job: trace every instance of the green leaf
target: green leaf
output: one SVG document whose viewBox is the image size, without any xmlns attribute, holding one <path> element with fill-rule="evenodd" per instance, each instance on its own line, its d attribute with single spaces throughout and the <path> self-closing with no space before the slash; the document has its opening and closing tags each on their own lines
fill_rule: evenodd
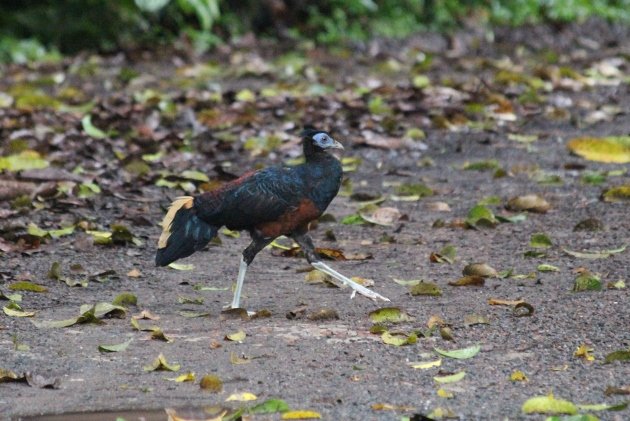
<svg viewBox="0 0 630 421">
<path fill-rule="evenodd" d="M 487 160 L 474 162 L 470 163 L 470 162 L 465 163 L 462 167 L 463 170 L 486 171 L 496 170 L 500 168 L 500 165 L 498 161 L 494 159 L 490 160 Z"/>
<path fill-rule="evenodd" d="M 611 363 L 615 361 L 620 361 L 625 362 L 630 361 L 630 350 L 619 350 L 610 353 L 606 355 L 604 362 L 605 364 Z"/>
<path fill-rule="evenodd" d="M 3 307 L 3 310 L 6 315 L 12 317 L 31 317 L 35 315 L 35 312 L 29 311 L 24 311 L 19 304 L 14 302 L 10 302 L 9 304 Z"/>
<path fill-rule="evenodd" d="M 560 399 L 556 399 L 551 393 L 549 396 L 541 396 L 530 398 L 523 404 L 522 409 L 523 412 L 528 414 L 535 413 L 560 414 L 566 414 L 573 415 L 578 412 L 577 407 L 572 402 Z"/>
<path fill-rule="evenodd" d="M 397 323 L 401 322 L 410 321 L 414 319 L 406 313 L 402 311 L 397 307 L 385 307 L 373 311 L 368 314 L 372 322 L 377 323 Z"/>
<path fill-rule="evenodd" d="M 548 248 L 552 246 L 552 242 L 550 238 L 546 234 L 542 233 L 534 233 L 531 237 L 529 245 L 534 248 Z"/>
<path fill-rule="evenodd" d="M 19 171 L 45 168 L 49 166 L 49 162 L 43 159 L 38 152 L 31 150 L 24 150 L 18 154 L 0 157 L 0 170 L 6 170 L 14 172 Z"/>
<path fill-rule="evenodd" d="M 136 305 L 137 303 L 137 296 L 133 294 L 128 292 L 125 292 L 118 295 L 113 299 L 112 304 L 116 306 L 121 306 L 125 307 L 131 305 Z"/>
<path fill-rule="evenodd" d="M 481 348 L 479 344 L 473 346 L 465 348 L 454 350 L 443 350 L 438 348 L 434 348 L 435 352 L 443 356 L 455 359 L 468 359 L 473 357 L 478 354 Z"/>
<path fill-rule="evenodd" d="M 421 281 L 414 285 L 410 287 L 410 294 L 413 296 L 425 295 L 430 296 L 441 296 L 442 292 L 438 285 L 432 282 L 428 281 Z"/>
<path fill-rule="evenodd" d="M 386 344 L 397 346 L 400 346 L 414 344 L 417 342 L 417 335 L 414 333 L 407 334 L 402 332 L 394 332 L 384 331 L 381 336 L 382 341 Z"/>
<path fill-rule="evenodd" d="M 475 227 L 479 226 L 488 227 L 494 227 L 498 222 L 494 214 L 490 209 L 485 206 L 481 205 L 477 205 L 470 209 L 467 216 L 466 223 L 470 226 Z"/>
<path fill-rule="evenodd" d="M 132 341 L 132 338 L 127 341 L 119 344 L 109 345 L 99 345 L 97 349 L 101 352 L 120 352 L 126 350 L 129 345 Z"/>
<path fill-rule="evenodd" d="M 249 413 L 254 414 L 263 414 L 280 413 L 285 412 L 290 410 L 289 406 L 284 400 L 280 399 L 270 399 L 254 406 L 248 410 Z"/>
<path fill-rule="evenodd" d="M 41 292 L 46 292 L 49 290 L 45 287 L 28 281 L 19 281 L 8 285 L 8 288 L 12 291 L 16 291 Z"/>
<path fill-rule="evenodd" d="M 537 266 L 537 270 L 540 272 L 557 272 L 561 270 L 557 267 L 549 264 L 541 264 Z"/>
<path fill-rule="evenodd" d="M 81 121 L 83 129 L 88 136 L 98 139 L 102 139 L 108 136 L 106 133 L 94 126 L 91 120 L 91 115 L 87 114 L 89 115 L 84 116 Z"/>
<path fill-rule="evenodd" d="M 583 273 L 576 277 L 574 283 L 573 292 L 592 291 L 602 291 L 602 283 L 601 279 L 597 276 L 587 271 Z"/>
<path fill-rule="evenodd" d="M 433 377 L 434 381 L 441 384 L 448 383 L 452 383 L 457 382 L 461 380 L 466 376 L 466 372 L 462 371 L 459 372 L 451 375 L 441 376 L 437 376 Z"/>
<path fill-rule="evenodd" d="M 579 252 L 563 249 L 564 252 L 574 257 L 585 259 L 597 259 L 608 258 L 613 254 L 617 254 L 622 252 L 626 250 L 627 246 L 628 245 L 624 245 L 614 249 L 605 250 L 601 251 Z"/>
<path fill-rule="evenodd" d="M 353 214 L 345 217 L 341 220 L 341 224 L 350 225 L 356 225 L 365 223 L 365 220 L 358 214 Z"/>
</svg>

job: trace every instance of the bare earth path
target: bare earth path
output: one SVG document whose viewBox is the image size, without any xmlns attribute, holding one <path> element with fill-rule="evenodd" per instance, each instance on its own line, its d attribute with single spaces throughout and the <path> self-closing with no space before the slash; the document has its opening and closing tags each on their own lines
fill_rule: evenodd
<svg viewBox="0 0 630 421">
<path fill-rule="evenodd" d="M 585 160 L 568 152 L 566 142 L 578 136 L 617 136 L 630 134 L 630 30 L 594 22 L 562 28 L 535 27 L 494 33 L 494 43 L 475 35 L 458 36 L 450 43 L 432 34 L 398 42 L 374 42 L 362 49 L 299 49 L 287 54 L 247 43 L 196 61 L 150 54 L 133 57 L 78 57 L 60 64 L 4 68 L 0 87 L 14 102 L 0 111 L 1 155 L 36 149 L 57 173 L 35 170 L 0 173 L 0 184 L 18 180 L 35 198 L 17 209 L 10 205 L 16 195 L 10 191 L 0 204 L 0 291 L 6 296 L 20 292 L 22 310 L 36 312 L 32 318 L 0 314 L 0 368 L 20 375 L 27 372 L 58 380 L 58 389 L 31 387 L 24 381 L 0 381 L 0 417 L 7 419 L 71 412 L 221 405 L 228 409 L 249 408 L 272 397 L 284 400 L 290 408 L 316 411 L 326 420 L 392 420 L 448 417 L 461 420 L 546 419 L 544 414 L 525 415 L 520 408 L 528 398 L 550 394 L 577 404 L 622 404 L 630 399 L 630 361 L 603 364 L 607 353 L 630 349 L 630 249 L 599 259 L 578 258 L 563 251 L 613 250 L 630 244 L 630 201 L 608 202 L 600 197 L 610 187 L 630 184 L 629 164 L 608 164 Z M 346 147 L 350 183 L 328 210 L 335 220 L 322 221 L 311 231 L 317 246 L 341 250 L 350 260 L 329 263 L 342 273 L 374 280 L 373 288 L 414 319 L 386 327 L 393 332 L 418 333 L 417 343 L 401 346 L 385 345 L 380 333 L 371 333 L 370 312 L 384 306 L 361 297 L 350 300 L 350 291 L 305 281 L 305 259 L 280 256 L 279 248 L 261 251 L 248 273 L 242 301 L 249 310 L 267 310 L 271 316 L 246 321 L 221 315 L 221 308 L 230 302 L 240 254 L 249 240 L 222 234 L 220 243 L 181 262 L 195 266 L 189 271 L 153 267 L 154 251 L 165 206 L 176 196 L 216 185 L 229 173 L 239 174 L 256 165 L 280 164 L 300 155 L 295 135 L 303 122 L 329 129 Z M 109 303 L 123 291 L 138 297 L 122 318 L 104 316 L 104 324 L 82 323 L 62 328 L 35 327 L 34 322 L 75 318 L 82 304 Z M 384 197 L 379 206 L 397 208 L 401 215 L 390 225 L 340 223 L 364 205 L 359 199 Z M 525 215 L 523 220 L 470 230 L 464 222 L 471 207 L 493 195 L 487 207 L 499 216 Z M 487 278 L 483 286 L 451 287 L 468 263 L 485 262 L 506 276 Z M 407 363 L 438 360 L 433 348 L 458 349 L 479 344 L 480 352 L 471 359 L 442 358 L 440 367 L 416 370 Z M 537 193 L 551 205 L 546 213 L 507 211 L 509 198 Z M 123 224 L 139 242 L 96 245 L 93 231 L 112 231 L 112 224 Z M 131 316 L 147 309 L 160 320 L 139 320 L 142 326 L 159 326 L 172 343 L 154 339 L 130 325 Z M 432 281 L 441 289 L 441 296 L 414 296 L 394 279 Z M 602 291 L 572 292 L 576 276 L 585 270 L 602 278 Z M 432 196 L 398 201 L 400 185 L 423 183 L 434 191 Z M 70 235 L 42 239 L 26 233 L 30 222 L 45 230 L 75 226 Z M 535 310 L 529 317 L 515 317 L 512 305 L 489 305 L 491 299 L 526 301 Z M 577 408 L 602 420 L 629 420 L 630 410 L 612 411 Z M 181 367 L 178 372 L 144 370 L 160 353 Z M 428 257 L 450 244 L 457 252 L 454 263 L 432 263 Z M 210 373 L 224 381 L 220 393 L 200 389 L 199 380 Z M 24 279 L 46 287 L 48 292 L 11 291 L 11 285 Z M 104 132 L 102 137 L 80 121 L 86 111 L 75 108 L 92 100 L 92 124 Z M 452 342 L 426 324 L 437 315 L 451 328 Z M 545 233 L 553 245 L 543 250 L 529 245 L 534 233 Z M 573 230 L 578 222 L 595 217 L 604 227 L 600 230 Z M 225 401 L 236 392 L 252 392 L 258 399 L 252 402 Z M 433 377 L 466 372 L 459 382 L 438 384 Z M 99 346 L 128 342 L 129 346 L 121 352 L 100 353 Z M 164 379 L 194 371 L 196 380 L 182 383 Z M 281 413 L 247 415 L 244 420 L 280 419 Z M 592 350 L 593 361 L 574 355 L 581 345 Z M 321 308 L 334 311 L 339 318 L 315 318 Z M 241 329 L 247 335 L 241 342 L 224 339 Z M 54 261 L 60 263 L 60 277 L 48 274 Z M 206 312 L 206 317 L 183 317 L 182 311 Z M 64 279 L 87 281 L 87 286 L 68 286 Z M 519 369 L 528 381 L 509 379 Z M 540 271 L 540 264 L 553 265 L 558 271 Z M 524 257 L 532 249 L 545 255 Z"/>
</svg>

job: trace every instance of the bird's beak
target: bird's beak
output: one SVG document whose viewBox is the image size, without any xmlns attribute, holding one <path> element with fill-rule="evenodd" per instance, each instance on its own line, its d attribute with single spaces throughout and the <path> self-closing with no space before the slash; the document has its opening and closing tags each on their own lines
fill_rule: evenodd
<svg viewBox="0 0 630 421">
<path fill-rule="evenodd" d="M 333 140 L 333 144 L 328 148 L 339 149 L 344 150 L 344 149 L 343 145 L 339 142 L 335 140 Z"/>
</svg>

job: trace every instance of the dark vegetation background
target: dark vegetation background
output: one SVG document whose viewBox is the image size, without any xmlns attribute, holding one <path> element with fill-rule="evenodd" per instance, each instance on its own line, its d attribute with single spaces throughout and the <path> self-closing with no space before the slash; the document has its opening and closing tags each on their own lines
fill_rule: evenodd
<svg viewBox="0 0 630 421">
<path fill-rule="evenodd" d="M 0 61 L 9 62 L 54 59 L 61 54 L 71 54 L 86 49 L 105 53 L 121 49 L 150 48 L 162 44 L 188 48 L 198 53 L 247 34 L 283 40 L 331 44 L 343 41 L 360 42 L 372 37 L 403 37 L 422 30 L 447 31 L 473 25 L 478 26 L 493 24 L 518 25 L 531 23 L 550 22 L 558 25 L 595 16 L 617 21 L 630 22 L 630 0 L 357 0 L 248 0 L 242 1 L 206 0 L 5 0 L 0 3 Z"/>
</svg>

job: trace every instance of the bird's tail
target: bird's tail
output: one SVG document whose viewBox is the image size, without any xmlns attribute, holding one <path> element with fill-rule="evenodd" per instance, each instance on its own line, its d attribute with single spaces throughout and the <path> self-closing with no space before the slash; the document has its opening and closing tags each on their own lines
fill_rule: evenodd
<svg viewBox="0 0 630 421">
<path fill-rule="evenodd" d="M 199 218 L 194 207 L 194 198 L 190 196 L 183 196 L 177 198 L 171 205 L 162 223 L 163 231 L 158 242 L 158 248 L 155 261 L 157 266 L 165 266 L 178 259 L 186 257 L 203 248 L 217 234 L 218 228 L 210 225 Z"/>
</svg>

